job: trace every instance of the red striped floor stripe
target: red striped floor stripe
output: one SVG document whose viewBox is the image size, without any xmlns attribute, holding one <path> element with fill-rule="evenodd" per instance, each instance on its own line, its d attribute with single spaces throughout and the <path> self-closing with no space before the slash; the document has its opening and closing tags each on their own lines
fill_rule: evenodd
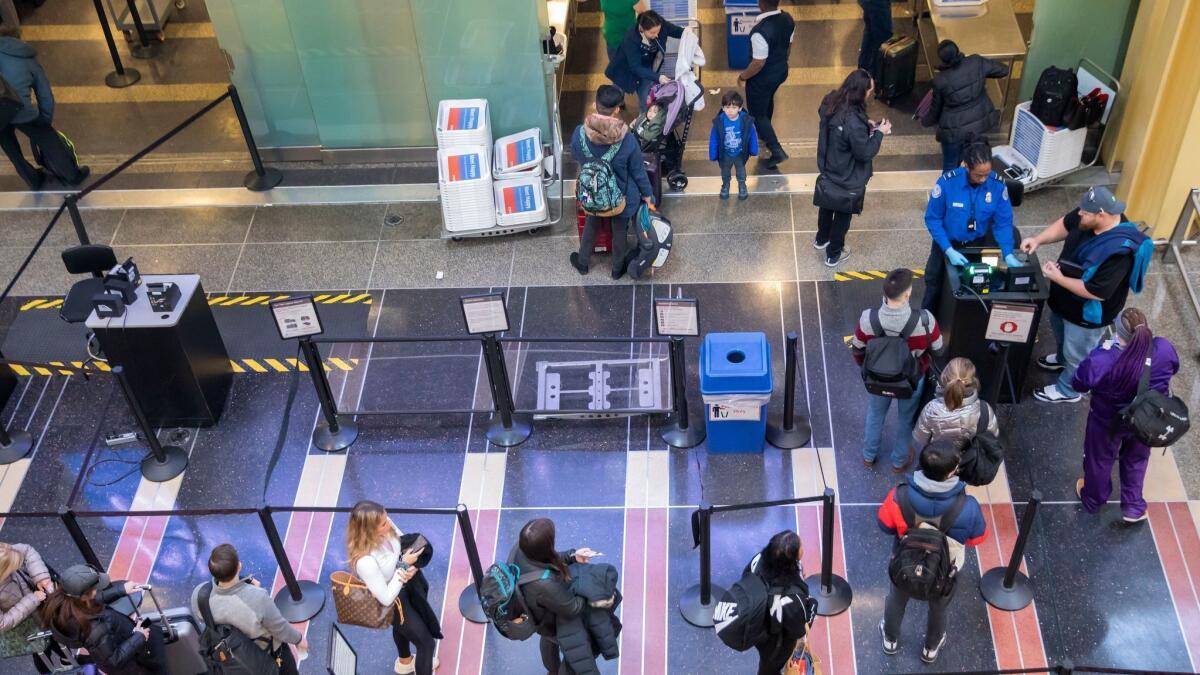
<svg viewBox="0 0 1200 675">
<path fill-rule="evenodd" d="M 1153 502 L 1148 505 L 1149 520 L 1155 543 L 1193 667 L 1195 668 L 1200 657 L 1200 596 L 1194 584 L 1194 577 L 1189 570 L 1189 561 L 1184 552 L 1195 554 L 1190 536 L 1186 539 L 1189 548 L 1183 548 L 1184 539 L 1178 535 L 1186 523 L 1194 534 L 1195 529 L 1189 512 L 1183 520 L 1188 505 L 1181 504 L 1183 511 L 1171 510 L 1166 503 Z M 1191 559 L 1193 565 L 1200 566 L 1200 560 Z M 1178 522 L 1173 520 L 1178 515 Z"/>
<path fill-rule="evenodd" d="M 822 662 L 823 672 L 829 675 L 856 674 L 856 668 L 851 621 L 851 609 L 834 617 L 819 617 L 814 624 L 811 640 L 813 651 Z M 821 572 L 821 506 L 797 505 L 797 531 L 804 547 L 803 561 L 805 573 L 811 575 Z M 834 539 L 833 573 L 841 576 L 846 576 L 842 538 L 839 515 L 834 518 Z"/>
<path fill-rule="evenodd" d="M 125 523 L 107 571 L 113 579 L 133 581 L 138 584 L 144 584 L 148 582 L 169 521 L 169 517 L 159 516 L 146 517 L 130 516 Z"/>
<path fill-rule="evenodd" d="M 998 669 L 1014 669 L 1038 667 L 1046 663 L 1045 651 L 1037 616 L 1035 603 L 1017 612 L 1006 612 L 987 605 L 990 627 Z M 1011 504 L 981 504 L 990 537 L 976 549 L 982 571 L 1006 565 L 1014 547 L 1018 531 L 1015 512 Z M 1020 568 L 1025 571 L 1024 562 Z"/>
<path fill-rule="evenodd" d="M 664 508 L 647 508 L 646 562 L 645 613 L 643 674 L 648 675 L 665 675 L 668 671 L 668 636 L 667 631 L 669 604 L 668 599 L 669 529 L 669 510 Z"/>
<path fill-rule="evenodd" d="M 457 602 L 462 590 L 472 583 L 470 568 L 460 534 L 456 524 L 446 590 L 445 608 L 442 614 L 442 628 L 445 639 L 440 642 L 438 654 L 441 664 L 439 672 L 460 675 L 479 675 L 482 671 L 482 653 L 488 627 L 466 621 L 458 611 Z M 500 513 L 499 509 L 484 509 L 471 514 L 481 561 L 497 560 L 497 538 Z"/>
<path fill-rule="evenodd" d="M 1168 511 L 1171 517 L 1183 554 L 1184 563 L 1188 568 L 1193 590 L 1200 600 L 1200 532 L 1197 528 L 1188 504 L 1181 502 L 1173 502 L 1168 504 Z"/>
<path fill-rule="evenodd" d="M 622 632 L 620 636 L 620 654 L 619 675 L 642 675 L 644 660 L 646 606 L 644 601 L 648 581 L 645 554 L 647 543 L 646 508 L 627 508 L 624 513 L 625 531 L 622 552 L 623 569 L 621 575 L 621 588 L 624 600 L 621 607 Z"/>
</svg>

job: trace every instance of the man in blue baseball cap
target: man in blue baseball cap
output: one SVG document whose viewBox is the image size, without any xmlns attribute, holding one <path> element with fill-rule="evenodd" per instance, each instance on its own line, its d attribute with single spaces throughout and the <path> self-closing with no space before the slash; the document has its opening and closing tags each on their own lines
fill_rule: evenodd
<svg viewBox="0 0 1200 675">
<path fill-rule="evenodd" d="M 1053 223 L 1036 236 L 1023 239 L 1020 249 L 1032 255 L 1042 244 L 1066 241 L 1057 262 L 1046 261 L 1043 265 L 1043 274 L 1051 284 L 1049 302 L 1052 326 L 1057 346 L 1056 351 L 1038 359 L 1039 368 L 1059 373 L 1057 381 L 1033 392 L 1038 400 L 1051 403 L 1080 401 L 1081 395 L 1071 387 L 1072 377 L 1079 364 L 1099 343 L 1106 328 L 1123 308 L 1130 290 L 1140 294 L 1153 249 L 1153 242 L 1124 215 L 1126 204 L 1115 197 L 1107 186 L 1093 186 L 1084 193 L 1078 207 Z"/>
</svg>

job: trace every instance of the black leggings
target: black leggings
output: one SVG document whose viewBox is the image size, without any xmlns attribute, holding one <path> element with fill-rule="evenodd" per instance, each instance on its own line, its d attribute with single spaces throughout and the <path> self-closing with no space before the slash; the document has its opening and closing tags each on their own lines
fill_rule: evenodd
<svg viewBox="0 0 1200 675">
<path fill-rule="evenodd" d="M 759 656 L 759 666 L 756 675 L 778 675 L 786 665 L 794 650 L 796 640 L 790 640 L 781 635 L 756 646 Z"/>
<path fill-rule="evenodd" d="M 415 648 L 416 656 L 415 663 L 416 675 L 432 675 L 434 654 L 436 647 L 436 641 L 420 617 L 413 609 L 408 599 L 408 595 L 402 591 L 398 597 L 404 612 L 404 622 L 400 623 L 400 611 L 393 611 L 392 634 L 400 658 L 407 658 L 413 655 L 411 648 Z"/>
</svg>

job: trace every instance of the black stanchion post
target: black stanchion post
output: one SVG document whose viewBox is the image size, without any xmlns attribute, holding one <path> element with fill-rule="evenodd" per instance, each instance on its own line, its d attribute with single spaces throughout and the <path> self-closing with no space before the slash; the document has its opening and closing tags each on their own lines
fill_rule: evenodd
<svg viewBox="0 0 1200 675">
<path fill-rule="evenodd" d="M 712 627 L 714 623 L 714 610 L 717 603 L 716 599 L 725 594 L 725 588 L 711 584 L 711 519 L 713 512 L 713 505 L 702 501 L 697 512 L 699 524 L 700 568 L 700 578 L 699 583 L 688 588 L 683 593 L 679 602 L 679 609 L 687 622 L 698 627 Z"/>
<path fill-rule="evenodd" d="M 138 38 L 137 43 L 130 47 L 131 54 L 136 58 L 141 59 L 147 59 L 155 57 L 158 53 L 159 49 L 159 43 L 151 43 L 142 20 L 139 12 L 136 6 L 137 0 L 126 0 L 127 7 Z"/>
<path fill-rule="evenodd" d="M 1033 593 L 1031 581 L 1020 569 L 1024 550 L 1038 507 L 1042 500 L 1042 494 L 1035 488 L 1023 513 L 1017 539 L 1006 568 L 996 567 L 986 572 L 980 579 L 980 593 L 986 602 L 996 608 L 1007 611 L 1017 611 L 1029 605 L 1033 600 Z"/>
<path fill-rule="evenodd" d="M 785 367 L 784 415 L 782 428 L 771 424 L 767 427 L 766 438 L 773 446 L 783 449 L 793 449 L 803 447 L 811 438 L 811 428 L 808 418 L 804 416 L 795 417 L 794 405 L 797 362 L 798 337 L 795 332 L 789 332 L 786 337 Z"/>
<path fill-rule="evenodd" d="M 136 69 L 124 67 L 110 28 L 107 15 L 100 0 L 93 0 L 94 5 L 115 70 L 105 77 L 106 84 L 112 88 L 123 88 L 138 82 L 141 74 Z"/>
<path fill-rule="evenodd" d="M 458 606 L 463 617 L 472 622 L 482 624 L 488 623 L 487 617 L 483 611 L 479 595 L 479 587 L 483 579 L 483 570 L 468 510 L 464 504 L 458 504 L 456 512 L 460 533 L 462 537 L 472 576 L 472 583 L 464 588 L 459 597 Z"/>
<path fill-rule="evenodd" d="M 695 447 L 705 440 L 705 429 L 703 423 L 694 425 L 690 424 L 686 388 L 686 363 L 683 337 L 672 336 L 669 345 L 670 368 L 673 404 L 674 426 L 661 434 L 663 441 L 670 446 L 683 449 Z"/>
<path fill-rule="evenodd" d="M 175 478 L 185 470 L 188 464 L 188 455 L 182 448 L 175 446 L 162 446 L 154 430 L 137 400 L 123 367 L 118 365 L 112 368 L 112 373 L 118 380 L 120 387 L 150 450 L 150 454 L 141 461 L 141 473 L 146 480 L 153 482 L 164 482 Z"/>
<path fill-rule="evenodd" d="M 814 596 L 818 602 L 818 614 L 822 616 L 833 616 L 844 612 L 852 604 L 853 590 L 846 579 L 833 573 L 833 557 L 836 497 L 832 489 L 826 487 L 822 502 L 822 513 L 821 570 L 819 575 L 812 575 L 806 580 L 810 588 L 817 588 Z"/>
<path fill-rule="evenodd" d="M 237 90 L 235 86 L 231 84 L 229 88 L 230 99 L 235 111 L 254 169 L 244 177 L 243 186 L 252 191 L 266 191 L 280 184 L 282 180 L 282 173 L 277 169 L 264 166 L 247 119 L 244 108 Z"/>
<path fill-rule="evenodd" d="M 68 212 L 77 235 L 80 245 L 87 245 L 91 243 L 88 235 L 77 203 L 79 199 L 75 194 L 65 196 L 64 200 Z"/>
<path fill-rule="evenodd" d="M 25 457 L 31 452 L 34 440 L 32 434 L 27 430 L 14 430 L 10 432 L 0 422 L 0 465 L 5 465 L 13 463 Z"/>
<path fill-rule="evenodd" d="M 59 515 L 70 536 L 83 558 L 84 562 L 98 570 L 103 570 L 104 567 L 88 541 L 81 528 L 74 512 L 65 508 L 60 508 Z"/>
<path fill-rule="evenodd" d="M 265 506 L 259 509 L 258 514 L 265 533 L 285 582 L 285 588 L 275 596 L 274 601 L 284 618 L 292 623 L 304 622 L 316 616 L 322 609 L 326 601 L 326 591 L 320 584 L 307 580 L 301 581 L 297 580 L 281 538 L 273 520 L 270 506 Z"/>
<path fill-rule="evenodd" d="M 312 444 L 319 449 L 328 452 L 340 451 L 354 443 L 358 435 L 358 424 L 349 416 L 339 414 L 334 396 L 317 345 L 307 338 L 301 338 L 300 343 L 301 350 L 315 388 L 324 419 L 318 423 L 313 431 Z"/>
<path fill-rule="evenodd" d="M 482 338 L 485 361 L 488 363 L 487 372 L 497 412 L 493 417 L 486 432 L 489 442 L 500 447 L 513 447 L 522 443 L 532 434 L 532 423 L 529 417 L 516 414 L 502 347 L 494 333 L 486 333 Z"/>
<path fill-rule="evenodd" d="M 991 372 L 988 389 L 985 393 L 984 400 L 994 407 L 998 404 L 1006 374 L 1009 350 L 1009 343 L 992 342 L 989 347 L 993 360 L 993 368 Z"/>
</svg>

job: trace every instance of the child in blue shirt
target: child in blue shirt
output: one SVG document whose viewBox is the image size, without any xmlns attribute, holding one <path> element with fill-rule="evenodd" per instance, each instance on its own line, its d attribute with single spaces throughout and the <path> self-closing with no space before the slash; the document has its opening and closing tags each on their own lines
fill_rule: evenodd
<svg viewBox="0 0 1200 675">
<path fill-rule="evenodd" d="M 731 170 L 735 168 L 739 185 L 738 200 L 746 200 L 748 196 L 746 181 L 746 162 L 750 156 L 758 156 L 758 139 L 752 116 L 742 108 L 744 101 L 740 93 L 736 91 L 728 91 L 722 96 L 721 111 L 714 119 L 710 138 L 709 149 L 710 161 L 718 161 L 721 170 L 722 184 L 720 195 L 721 200 L 728 199 L 731 175 Z"/>
</svg>

